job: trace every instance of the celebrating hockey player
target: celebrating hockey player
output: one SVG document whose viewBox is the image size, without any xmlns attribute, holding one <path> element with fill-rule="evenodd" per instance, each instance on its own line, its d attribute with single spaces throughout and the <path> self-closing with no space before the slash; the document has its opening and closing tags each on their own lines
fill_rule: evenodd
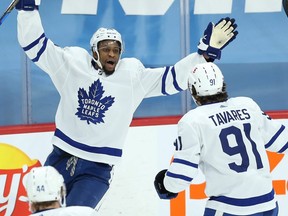
<svg viewBox="0 0 288 216">
<path fill-rule="evenodd" d="M 208 197 L 204 216 L 214 216 L 218 215 L 237 216 L 241 215 L 250 216 L 278 216 L 278 207 L 273 189 L 268 158 L 266 150 L 282 153 L 287 152 L 288 129 L 276 120 L 271 120 L 250 97 L 242 97 L 228 98 L 223 75 L 218 66 L 213 63 L 203 63 L 195 66 L 189 76 L 188 87 L 192 97 L 198 106 L 183 116 L 178 123 L 178 137 L 175 142 L 176 150 L 170 167 L 159 172 L 155 178 L 154 185 L 161 199 L 171 199 L 176 197 L 179 192 L 188 188 L 200 169 L 204 174 L 206 181 L 206 187 L 205 192 Z"/>
<path fill-rule="evenodd" d="M 66 203 L 65 202 L 66 190 L 63 177 L 56 169 L 50 166 L 46 166 L 42 167 L 36 167 L 31 170 L 26 177 L 26 182 L 25 187 L 27 192 L 29 203 L 30 210 L 33 216 L 55 216 L 59 215 L 64 216 L 91 216 L 96 215 L 96 212 L 93 208 L 84 206 L 77 206 L 65 207 Z"/>
<path fill-rule="evenodd" d="M 229 18 L 221 19 L 217 24 L 209 23 L 204 36 L 200 40 L 198 53 L 193 53 L 182 59 L 174 65 L 158 68 L 146 68 L 137 58 L 120 58 L 123 51 L 123 43 L 120 33 L 114 29 L 100 28 L 95 32 L 90 41 L 92 55 L 84 49 L 79 47 L 68 47 L 62 48 L 56 45 L 45 35 L 41 22 L 39 12 L 39 0 L 20 0 L 16 7 L 18 11 L 18 39 L 21 46 L 32 61 L 49 75 L 60 95 L 60 100 L 55 119 L 56 129 L 52 140 L 53 150 L 44 164 L 53 166 L 63 175 L 67 189 L 67 205 L 82 205 L 98 208 L 109 187 L 112 177 L 113 166 L 121 159 L 123 146 L 134 112 L 144 98 L 175 94 L 187 88 L 188 73 L 195 64 L 220 59 L 222 49 L 237 36 L 235 20 Z"/>
</svg>

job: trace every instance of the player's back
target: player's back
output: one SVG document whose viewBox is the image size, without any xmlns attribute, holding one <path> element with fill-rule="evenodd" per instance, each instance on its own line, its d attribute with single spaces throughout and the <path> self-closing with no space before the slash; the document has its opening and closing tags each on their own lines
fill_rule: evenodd
<svg viewBox="0 0 288 216">
<path fill-rule="evenodd" d="M 225 102 L 201 106 L 187 113 L 181 120 L 191 125 L 191 128 L 198 137 L 196 142 L 200 144 L 200 161 L 199 166 L 205 175 L 206 181 L 206 193 L 210 198 L 206 206 L 216 209 L 222 209 L 226 213 L 228 208 L 231 212 L 248 213 L 254 208 L 269 209 L 275 207 L 274 194 L 270 172 L 269 163 L 265 148 L 265 142 L 262 135 L 262 119 L 264 118 L 262 112 L 256 103 L 252 99 L 243 97 L 229 99 Z"/>
<path fill-rule="evenodd" d="M 68 206 L 70 207 L 65 207 L 52 209 L 36 213 L 31 215 L 32 216 L 94 216 L 96 215 L 96 211 L 93 209 L 89 207 L 81 206 Z"/>
</svg>

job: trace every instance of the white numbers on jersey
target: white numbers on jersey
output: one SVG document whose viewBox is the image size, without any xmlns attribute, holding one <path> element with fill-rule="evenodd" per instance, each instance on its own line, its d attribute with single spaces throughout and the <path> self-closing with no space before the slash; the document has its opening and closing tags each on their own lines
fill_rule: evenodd
<svg viewBox="0 0 288 216">
<path fill-rule="evenodd" d="M 255 159 L 257 167 L 257 169 L 259 169 L 263 168 L 263 164 L 261 159 L 261 155 L 259 153 L 257 149 L 256 143 L 252 140 L 250 134 L 251 130 L 251 126 L 250 123 L 246 123 L 244 124 L 243 125 L 243 129 L 238 128 L 234 126 L 232 126 L 222 129 L 219 135 L 219 136 L 224 153 L 228 154 L 229 156 L 240 155 L 242 160 L 241 164 L 236 164 L 235 162 L 231 163 L 228 164 L 230 168 L 231 169 L 239 173 L 240 172 L 246 172 L 248 168 L 250 165 L 250 159 Z M 254 158 L 249 157 L 243 138 L 243 132 L 246 137 L 250 142 L 254 156 Z M 228 139 L 229 136 L 233 136 L 235 142 L 231 143 L 232 139 Z"/>
<path fill-rule="evenodd" d="M 176 152 L 177 151 L 183 150 L 182 149 L 182 140 L 180 136 L 177 136 L 179 137 L 175 140 L 174 144 Z"/>
</svg>

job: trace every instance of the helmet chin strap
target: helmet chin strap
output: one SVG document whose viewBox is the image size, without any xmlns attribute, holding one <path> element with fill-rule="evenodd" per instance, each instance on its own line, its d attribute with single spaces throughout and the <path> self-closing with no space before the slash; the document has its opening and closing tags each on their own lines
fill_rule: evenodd
<svg viewBox="0 0 288 216">
<path fill-rule="evenodd" d="M 193 95 L 192 98 L 194 102 L 197 106 L 201 106 L 201 105 L 194 97 Z"/>
<path fill-rule="evenodd" d="M 98 51 L 96 47 L 94 45 L 92 48 L 93 53 L 94 52 L 96 52 L 98 58 L 97 61 L 94 57 L 94 53 L 92 56 L 93 59 L 96 63 L 100 69 L 103 69 L 103 67 L 100 61 L 100 56 Z"/>
<path fill-rule="evenodd" d="M 66 207 L 66 198 L 64 195 L 62 198 L 61 196 L 60 205 L 62 207 Z"/>
<path fill-rule="evenodd" d="M 94 54 L 92 53 L 93 54 L 92 57 L 93 59 L 101 70 L 105 72 L 103 69 L 103 67 L 100 61 L 100 57 L 99 53 L 97 49 L 97 47 L 93 46 L 92 49 L 93 52 L 97 52 L 96 53 L 98 57 L 97 61 L 94 57 Z M 115 71 L 117 69 L 119 64 L 118 64 L 120 60 L 122 55 L 122 50 L 119 56 L 119 60 L 115 67 Z"/>
<path fill-rule="evenodd" d="M 66 187 L 64 184 L 61 189 L 61 194 L 59 202 L 60 202 L 60 206 L 62 207 L 66 207 Z"/>
<path fill-rule="evenodd" d="M 202 104 L 196 99 L 197 95 L 193 95 L 193 94 L 189 89 L 189 91 L 191 94 L 192 98 L 194 102 L 197 106 L 201 106 Z"/>
</svg>

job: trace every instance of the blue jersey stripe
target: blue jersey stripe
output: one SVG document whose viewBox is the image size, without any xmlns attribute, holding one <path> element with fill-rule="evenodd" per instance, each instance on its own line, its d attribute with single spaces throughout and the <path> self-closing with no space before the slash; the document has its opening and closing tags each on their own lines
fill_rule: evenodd
<svg viewBox="0 0 288 216">
<path fill-rule="evenodd" d="M 121 157 L 122 155 L 122 149 L 119 149 L 107 147 L 95 147 L 89 146 L 79 142 L 73 140 L 62 132 L 61 130 L 57 129 L 56 128 L 54 135 L 70 145 L 74 147 L 90 153 L 104 154 L 112 156 Z"/>
<path fill-rule="evenodd" d="M 44 32 L 40 37 L 30 44 L 28 46 L 24 47 L 23 48 L 24 51 L 28 51 L 29 50 L 38 44 L 41 39 L 45 37 L 45 36 Z"/>
<path fill-rule="evenodd" d="M 48 39 L 46 37 L 44 41 L 43 40 L 43 45 L 37 54 L 37 56 L 33 59 L 32 60 L 33 62 L 37 62 L 45 50 L 46 48 Z"/>
<path fill-rule="evenodd" d="M 175 178 L 181 179 L 185 181 L 190 182 L 194 179 L 187 176 L 182 175 L 169 172 L 167 172 L 166 175 L 170 177 Z"/>
<path fill-rule="evenodd" d="M 284 130 L 285 128 L 284 124 L 283 126 L 282 124 L 280 128 L 271 139 L 265 146 L 266 149 L 270 147 L 280 135 Z"/>
<path fill-rule="evenodd" d="M 283 131 L 284 131 L 285 127 L 283 124 L 281 127 L 271 139 L 265 146 L 265 148 L 269 148 L 275 141 Z"/>
<path fill-rule="evenodd" d="M 279 207 L 277 201 L 276 203 L 276 207 L 274 209 L 263 212 L 260 212 L 249 216 L 277 216 L 279 211 Z M 220 212 L 214 209 L 211 209 L 206 207 L 205 209 L 204 216 L 217 216 L 215 215 L 219 212 L 220 214 Z M 235 214 L 223 213 L 223 214 L 220 215 L 224 216 L 235 216 Z"/>
<path fill-rule="evenodd" d="M 279 153 L 283 153 L 288 147 L 288 143 L 287 143 L 277 152 Z"/>
<path fill-rule="evenodd" d="M 165 86 L 167 76 L 169 71 L 171 72 L 173 79 L 173 85 L 178 92 L 183 91 L 183 89 L 181 89 L 177 82 L 175 69 L 174 66 L 173 66 L 170 71 L 170 67 L 166 67 L 165 71 L 162 77 L 162 86 L 161 91 L 163 95 L 169 95 L 166 91 L 166 84 Z"/>
<path fill-rule="evenodd" d="M 177 82 L 176 78 L 176 74 L 174 66 L 173 66 L 171 70 L 173 78 L 173 84 L 176 90 L 180 92 L 181 91 L 182 91 L 184 90 L 180 88 Z"/>
<path fill-rule="evenodd" d="M 165 84 L 167 76 L 169 69 L 169 67 L 166 67 L 165 71 L 162 77 L 162 86 L 161 91 L 163 95 L 169 95 L 166 91 Z"/>
<path fill-rule="evenodd" d="M 261 196 L 239 199 L 241 198 L 232 198 L 224 196 L 210 197 L 209 201 L 210 200 L 216 201 L 231 205 L 238 206 L 251 206 L 268 202 L 274 199 L 274 190 L 273 190 L 269 193 L 265 194 Z"/>
<path fill-rule="evenodd" d="M 192 163 L 188 161 L 182 159 L 174 158 L 173 163 L 178 163 L 182 164 L 196 168 L 198 168 L 198 164 Z"/>
</svg>

